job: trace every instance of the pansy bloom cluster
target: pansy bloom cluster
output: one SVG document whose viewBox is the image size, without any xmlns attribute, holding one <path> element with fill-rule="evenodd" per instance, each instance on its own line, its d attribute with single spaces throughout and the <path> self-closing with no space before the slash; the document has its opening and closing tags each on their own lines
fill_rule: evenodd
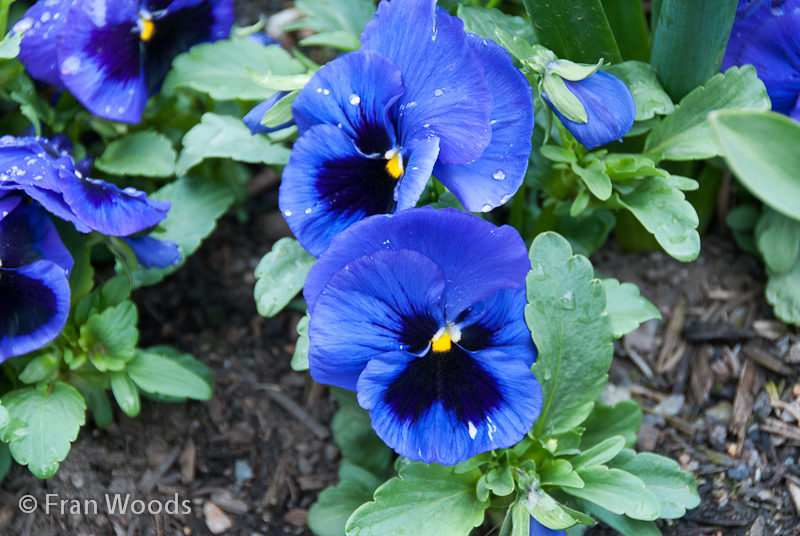
<svg viewBox="0 0 800 536">
<path fill-rule="evenodd" d="M 437 7 L 434 0 L 407 0 L 382 3 L 361 36 L 361 49 L 338 58 L 319 69 L 294 100 L 293 113 L 300 135 L 282 177 L 279 202 L 286 220 L 300 243 L 314 256 L 322 255 L 336 234 L 365 217 L 414 207 L 432 174 L 453 193 L 468 211 L 488 211 L 507 202 L 521 185 L 527 168 L 533 119 L 531 89 L 525 77 L 515 68 L 509 54 L 494 42 L 463 31 L 463 22 Z"/>
<path fill-rule="evenodd" d="M 53 139 L 4 136 L 0 141 L 0 286 L 0 361 L 38 349 L 54 339 L 64 326 L 70 308 L 70 292 L 68 278 L 73 262 L 47 213 L 70 223 L 81 233 L 97 232 L 109 236 L 123 237 L 145 267 L 176 264 L 182 258 L 175 243 L 156 240 L 147 236 L 133 236 L 154 227 L 165 218 L 170 207 L 169 203 L 149 199 L 144 192 L 131 188 L 120 189 L 113 184 L 87 177 L 91 163 L 89 159 L 76 163 L 71 156 L 72 144 L 62 135 Z"/>
<path fill-rule="evenodd" d="M 127 123 L 139 123 L 147 98 L 159 88 L 175 57 L 197 43 L 222 39 L 228 37 L 234 17 L 232 0 L 41 0 L 30 8 L 12 30 L 23 33 L 19 58 L 34 78 L 69 90 L 89 111 L 104 118 Z"/>
</svg>

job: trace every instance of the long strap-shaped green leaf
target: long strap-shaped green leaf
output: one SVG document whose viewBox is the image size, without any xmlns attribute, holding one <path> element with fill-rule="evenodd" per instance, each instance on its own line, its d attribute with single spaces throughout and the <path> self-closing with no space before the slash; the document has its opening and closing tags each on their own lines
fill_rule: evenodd
<svg viewBox="0 0 800 536">
<path fill-rule="evenodd" d="M 524 0 L 525 7 L 531 19 L 540 43 L 555 52 L 558 57 L 576 62 L 594 64 L 602 57 L 609 63 L 618 63 L 622 61 L 621 55 L 600 0 Z"/>
<path fill-rule="evenodd" d="M 649 34 L 641 0 L 602 0 L 603 7 L 623 60 L 635 60 L 648 62 L 650 58 L 650 47 Z"/>
<path fill-rule="evenodd" d="M 657 72 L 665 90 L 675 102 L 718 72 L 733 24 L 737 4 L 737 0 L 719 0 L 713 1 L 691 0 L 661 0 L 654 28 L 653 46 L 651 58 L 651 64 Z"/>
</svg>

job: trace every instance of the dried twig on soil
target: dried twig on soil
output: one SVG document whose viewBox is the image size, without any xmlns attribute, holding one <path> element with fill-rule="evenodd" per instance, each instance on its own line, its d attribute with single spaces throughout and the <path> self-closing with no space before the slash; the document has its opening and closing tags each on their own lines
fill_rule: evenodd
<svg viewBox="0 0 800 536">
<path fill-rule="evenodd" d="M 177 445 L 172 449 L 164 462 L 152 472 L 146 472 L 141 479 L 137 487 L 140 492 L 147 494 L 153 490 L 158 482 L 176 461 L 181 451 L 180 445 Z"/>
<path fill-rule="evenodd" d="M 685 301 L 681 300 L 671 311 L 669 320 L 665 329 L 664 338 L 664 342 L 658 356 L 656 367 L 656 372 L 662 374 L 672 368 L 678 361 L 684 352 L 672 352 L 678 340 L 679 335 L 685 321 L 685 315 L 684 311 Z M 677 353 L 677 358 L 673 357 Z"/>
<path fill-rule="evenodd" d="M 741 445 L 744 439 L 746 425 L 752 413 L 755 400 L 755 389 L 757 370 L 755 365 L 751 362 L 747 361 L 742 368 L 739 379 L 733 405 L 729 429 L 739 440 L 739 444 L 736 450 L 737 454 L 741 452 Z"/>
<path fill-rule="evenodd" d="M 748 344 L 743 349 L 746 356 L 753 361 L 764 368 L 785 376 L 794 376 L 795 374 L 794 370 L 785 364 L 779 359 L 767 351 L 753 344 Z"/>
<path fill-rule="evenodd" d="M 777 435 L 790 440 L 800 443 L 800 428 L 789 425 L 778 419 L 772 418 L 768 418 L 758 426 L 760 430 L 768 433 Z"/>
<path fill-rule="evenodd" d="M 326 439 L 329 435 L 328 429 L 321 425 L 293 400 L 282 392 L 280 386 L 269 384 L 257 384 L 256 388 L 264 391 L 270 399 L 274 401 L 303 424 L 319 439 Z"/>
</svg>

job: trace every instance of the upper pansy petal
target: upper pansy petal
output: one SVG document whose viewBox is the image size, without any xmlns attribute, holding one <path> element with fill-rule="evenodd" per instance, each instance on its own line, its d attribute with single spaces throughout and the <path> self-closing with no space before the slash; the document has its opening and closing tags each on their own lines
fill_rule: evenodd
<svg viewBox="0 0 800 536">
<path fill-rule="evenodd" d="M 488 349 L 500 350 L 521 359 L 530 367 L 535 362 L 538 352 L 524 317 L 524 310 L 527 304 L 526 286 L 524 282 L 519 288 L 499 291 L 462 313 L 463 318 L 456 321 L 461 333 L 461 337 L 458 343 L 462 348 L 472 352 Z"/>
<path fill-rule="evenodd" d="M 376 216 L 357 223 L 335 237 L 326 253 L 314 266 L 309 274 L 304 289 L 304 295 L 313 318 L 315 302 L 332 276 L 352 260 L 382 249 L 410 249 L 419 251 L 432 260 L 444 272 L 446 282 L 445 299 L 448 320 L 454 321 L 462 311 L 500 290 L 518 288 L 531 268 L 524 242 L 516 230 L 508 226 L 497 226 L 476 216 L 453 209 L 437 209 L 423 207 L 418 209 L 400 211 L 392 216 Z"/>
<path fill-rule="evenodd" d="M 7 269 L 17 269 L 40 260 L 47 260 L 59 266 L 65 274 L 69 274 L 73 265 L 73 259 L 61 241 L 60 237 L 53 223 L 45 212 L 29 204 L 21 204 L 0 221 L 0 267 Z"/>
<path fill-rule="evenodd" d="M 12 29 L 12 33 L 23 32 L 23 38 L 20 44 L 19 59 L 33 78 L 60 87 L 61 81 L 58 70 L 57 51 L 57 37 L 66 20 L 66 16 L 74 1 L 70 0 L 55 1 L 51 0 L 40 0 L 28 10 Z"/>
<path fill-rule="evenodd" d="M 424 351 L 435 333 L 445 324 L 440 304 L 445 285 L 442 272 L 434 263 L 419 252 L 407 250 L 382 250 L 350 262 L 331 278 L 324 292 L 318 300 L 309 324 L 309 371 L 315 381 L 354 390 L 360 373 L 369 360 L 384 352 L 393 350 Z"/>
<path fill-rule="evenodd" d="M 65 87 L 93 114 L 111 120 L 129 123 L 139 123 L 147 98 L 147 88 L 145 82 L 138 25 L 139 3 L 132 0 L 92 0 L 76 3 L 68 12 L 69 24 L 65 25 L 59 37 L 58 50 L 59 73 Z"/>
<path fill-rule="evenodd" d="M 15 270 L 0 269 L 0 362 L 10 357 L 21 355 L 41 348 L 56 338 L 64 327 L 69 314 L 70 302 L 70 289 L 65 271 L 54 263 L 44 260 L 40 260 Z"/>
<path fill-rule="evenodd" d="M 264 133 L 271 133 L 293 125 L 295 121 L 290 121 L 275 127 L 268 127 L 262 124 L 261 122 L 267 112 L 282 98 L 288 94 L 288 92 L 278 92 L 273 95 L 251 109 L 243 118 L 243 123 L 250 129 L 251 134 Z"/>
<path fill-rule="evenodd" d="M 469 33 L 469 41 L 481 58 L 492 93 L 493 106 L 491 113 L 491 141 L 479 158 L 468 165 L 450 165 L 438 163 L 433 173 L 459 200 L 467 211 L 473 212 L 490 210 L 507 202 L 524 181 L 531 149 L 531 137 L 534 121 L 531 87 L 524 75 L 514 66 L 513 61 L 507 51 L 492 41 Z"/>
<path fill-rule="evenodd" d="M 436 0 L 404 0 L 399 2 L 381 1 L 374 17 L 367 25 L 361 37 L 362 49 L 377 51 L 397 65 L 401 72 L 405 91 L 398 102 L 393 119 L 398 126 L 402 145 L 431 136 L 440 137 L 440 161 L 449 164 L 466 164 L 478 158 L 489 143 L 491 136 L 489 121 L 492 104 L 492 94 L 487 82 L 482 61 L 468 41 L 461 20 L 436 7 Z"/>
<path fill-rule="evenodd" d="M 475 455 L 490 450 L 509 447 L 520 441 L 530 429 L 541 410 L 543 401 L 541 387 L 529 368 L 522 360 L 499 351 L 466 352 L 454 345 L 448 352 L 431 352 L 421 358 L 408 352 L 396 351 L 381 354 L 368 362 L 357 383 L 359 405 L 369 410 L 373 428 L 384 442 L 404 457 L 429 463 L 454 465 Z"/>
<path fill-rule="evenodd" d="M 319 257 L 328 247 L 332 238 L 351 225 L 369 216 L 393 212 L 399 199 L 403 204 L 415 203 L 411 199 L 419 190 L 419 184 L 429 178 L 434 160 L 430 144 L 423 144 L 411 150 L 408 167 L 399 181 L 387 171 L 387 160 L 382 157 L 370 158 L 359 151 L 352 139 L 339 128 L 331 125 L 314 125 L 299 138 L 294 146 L 288 163 L 283 172 L 279 197 L 280 208 L 293 233 L 308 252 Z"/>
<path fill-rule="evenodd" d="M 565 531 L 561 530 L 556 530 L 548 528 L 543 525 L 533 518 L 531 518 L 530 523 L 530 529 L 529 536 L 565 536 Z"/>
<path fill-rule="evenodd" d="M 585 123 L 576 123 L 566 118 L 553 105 L 544 92 L 542 96 L 562 123 L 579 142 L 590 150 L 622 138 L 632 127 L 635 115 L 635 106 L 631 92 L 620 79 L 606 72 L 599 71 L 582 80 L 578 81 L 563 80 L 568 88 L 584 106 L 589 120 Z"/>
<path fill-rule="evenodd" d="M 234 21 L 233 0 L 177 0 L 170 2 L 148 2 L 153 18 L 152 34 L 142 37 L 144 44 L 144 65 L 148 90 L 151 94 L 158 89 L 170 68 L 173 59 L 196 44 L 227 38 Z"/>
<path fill-rule="evenodd" d="M 164 241 L 153 238 L 149 236 L 142 236 L 140 237 L 127 237 L 123 239 L 132 249 L 137 259 L 138 263 L 147 269 L 154 268 L 164 268 L 178 264 L 184 256 L 180 253 L 178 244 L 171 241 Z"/>
<path fill-rule="evenodd" d="M 319 69 L 298 94 L 292 105 L 293 115 L 301 136 L 313 125 L 324 124 L 338 126 L 354 140 L 363 153 L 382 155 L 396 145 L 394 129 L 389 121 L 388 110 L 404 92 L 400 71 L 393 63 L 377 52 L 368 50 L 360 50 L 339 57 Z"/>
<path fill-rule="evenodd" d="M 75 176 L 73 180 L 63 180 L 61 184 L 64 200 L 79 219 L 91 229 L 110 236 L 127 236 L 144 230 L 156 225 L 165 218 L 171 203 L 148 199 L 145 193 L 131 188 L 121 190 L 113 184 L 95 179 L 79 179 Z"/>
</svg>

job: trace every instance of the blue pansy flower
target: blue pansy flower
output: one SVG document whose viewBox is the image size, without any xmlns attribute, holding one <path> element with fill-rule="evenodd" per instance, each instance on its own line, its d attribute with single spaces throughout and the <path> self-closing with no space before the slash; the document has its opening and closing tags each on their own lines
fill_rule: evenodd
<svg viewBox="0 0 800 536">
<path fill-rule="evenodd" d="M 541 95 L 559 119 L 576 140 L 590 150 L 621 139 L 633 126 L 636 111 L 633 97 L 628 87 L 619 78 L 602 71 L 598 71 L 586 78 L 576 81 L 564 79 L 567 88 L 583 105 L 588 118 L 586 123 L 577 123 L 565 117 L 551 101 L 546 92 Z"/>
<path fill-rule="evenodd" d="M 283 174 L 278 204 L 295 236 L 312 255 L 319 256 L 328 246 L 333 236 L 364 217 L 414 207 L 433 172 L 469 211 L 487 211 L 508 201 L 523 181 L 530 152 L 533 111 L 530 86 L 505 50 L 492 41 L 463 31 L 463 22 L 435 5 L 435 0 L 382 1 L 361 37 L 361 49 L 337 58 L 318 70 L 294 100 L 292 111 L 300 134 Z"/>
<path fill-rule="evenodd" d="M 34 78 L 67 88 L 90 112 L 107 119 L 129 123 L 139 123 L 148 96 L 159 88 L 175 57 L 197 43 L 227 38 L 234 20 L 233 0 L 41 0 L 29 9 L 13 29 L 24 33 L 20 48 L 20 59 Z"/>
<path fill-rule="evenodd" d="M 565 536 L 565 530 L 556 530 L 548 528 L 538 522 L 535 518 L 531 518 L 530 523 L 530 529 L 529 536 Z"/>
<path fill-rule="evenodd" d="M 773 1 L 761 2 L 753 12 L 746 12 L 747 16 L 735 21 L 722 65 L 723 70 L 735 65 L 751 64 L 756 67 L 759 78 L 764 82 L 772 103 L 772 109 L 800 121 L 800 0 L 787 0 L 783 2 Z M 746 7 L 740 0 L 739 8 Z"/>
<path fill-rule="evenodd" d="M 137 259 L 138 263 L 147 269 L 156 268 L 164 268 L 170 266 L 179 264 L 183 257 L 179 250 L 178 244 L 174 242 L 155 239 L 149 236 L 140 236 L 122 238 L 132 249 Z"/>
<path fill-rule="evenodd" d="M 75 163 L 71 156 L 72 146 L 66 136 L 58 136 L 50 140 L 38 137 L 21 137 L 5 136 L 0 139 L 0 192 L 22 191 L 39 203 L 51 214 L 72 223 L 79 232 L 86 233 L 96 231 L 108 236 L 127 237 L 152 228 L 164 219 L 170 207 L 170 203 L 149 199 L 144 192 L 131 188 L 121 189 L 111 183 L 87 177 L 90 159 Z M 170 249 L 172 258 L 163 265 L 152 263 L 158 266 L 173 264 L 177 252 L 177 244 L 165 242 L 158 247 Z M 160 258 L 167 259 L 168 255 Z"/>
<path fill-rule="evenodd" d="M 507 226 L 498 227 L 471 214 L 452 209 L 437 210 L 427 207 L 370 217 L 348 228 L 332 240 L 330 247 L 309 273 L 303 294 L 309 306 L 309 368 L 315 381 L 357 391 L 359 404 L 370 412 L 372 425 L 379 437 L 398 453 L 410 459 L 452 465 L 477 454 L 517 443 L 530 430 L 542 407 L 542 389 L 530 369 L 537 353 L 523 315 L 526 300 L 524 280 L 530 268 L 525 246 L 517 231 Z"/>
<path fill-rule="evenodd" d="M 68 277 L 73 265 L 73 260 L 62 243 L 54 225 L 45 212 L 23 201 L 20 195 L 6 193 L 0 200 L 0 361 L 39 349 L 56 338 L 66 323 L 70 306 L 70 292 Z"/>
<path fill-rule="evenodd" d="M 251 109 L 243 118 L 243 123 L 248 127 L 252 134 L 263 133 L 271 133 L 288 127 L 294 125 L 294 120 L 285 123 L 275 127 L 268 127 L 260 123 L 267 112 L 281 99 L 289 93 L 279 91 Z"/>
</svg>

